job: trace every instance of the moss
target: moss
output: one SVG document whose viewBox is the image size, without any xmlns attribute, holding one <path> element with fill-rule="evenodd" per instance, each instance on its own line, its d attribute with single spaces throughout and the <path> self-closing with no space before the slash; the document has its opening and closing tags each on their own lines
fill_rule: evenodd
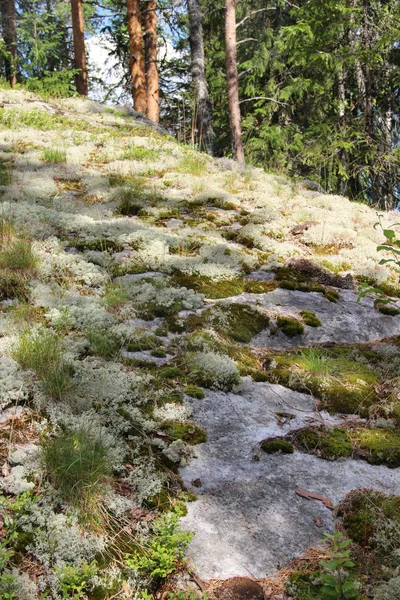
<svg viewBox="0 0 400 600">
<path fill-rule="evenodd" d="M 377 533 L 379 532 L 381 536 L 387 537 L 388 547 L 391 547 L 390 538 L 393 534 L 393 523 L 400 529 L 400 496 L 392 495 L 368 489 L 353 490 L 336 508 L 336 516 L 341 519 L 341 523 L 347 534 L 353 541 L 364 547 L 368 546 L 373 548 L 377 548 Z"/>
<path fill-rule="evenodd" d="M 396 468 L 400 466 L 400 432 L 395 430 L 375 429 L 363 429 L 357 431 L 353 436 L 354 442 L 356 443 L 359 455 L 372 465 L 384 465 L 390 468 Z"/>
<path fill-rule="evenodd" d="M 294 445 L 281 438 L 272 438 L 265 440 L 261 443 L 261 449 L 268 454 L 282 453 L 285 454 L 292 454 L 294 451 Z"/>
<path fill-rule="evenodd" d="M 3 269 L 0 273 L 0 301 L 10 299 L 28 300 L 29 295 L 29 291 L 26 278 L 22 274 L 7 271 Z"/>
<path fill-rule="evenodd" d="M 165 434 L 174 440 L 180 439 L 189 444 L 194 445 L 206 442 L 207 440 L 207 435 L 205 430 L 193 423 L 170 422 L 160 425 Z"/>
<path fill-rule="evenodd" d="M 331 302 L 336 303 L 340 300 L 340 295 L 337 291 L 330 289 L 324 293 L 325 298 Z"/>
<path fill-rule="evenodd" d="M 155 335 L 150 333 L 143 333 L 143 334 L 131 339 L 126 341 L 124 345 L 125 349 L 131 352 L 140 351 L 153 350 L 163 345 L 163 341 Z"/>
<path fill-rule="evenodd" d="M 177 285 L 179 287 L 184 287 L 195 290 L 197 292 L 202 293 L 208 298 L 219 299 L 233 296 L 241 294 L 244 290 L 244 281 L 243 277 L 239 277 L 232 279 L 222 279 L 216 281 L 210 277 L 195 275 L 189 275 L 181 272 L 178 272 L 173 275 L 172 279 L 173 285 Z"/>
<path fill-rule="evenodd" d="M 392 306 L 380 305 L 378 308 L 378 310 L 381 314 L 391 316 L 396 316 L 400 314 L 400 310 Z"/>
<path fill-rule="evenodd" d="M 205 396 L 204 392 L 200 387 L 193 385 L 189 385 L 185 387 L 185 393 L 189 396 L 193 398 L 199 399 L 203 399 Z"/>
<path fill-rule="evenodd" d="M 352 455 L 353 449 L 353 445 L 348 431 L 337 427 L 329 429 L 323 427 L 319 428 L 307 428 L 299 430 L 293 434 L 293 439 L 297 446 L 302 450 L 316 455 L 327 460 L 335 460 L 339 458 L 346 458 Z"/>
<path fill-rule="evenodd" d="M 97 238 L 92 240 L 79 240 L 69 239 L 68 241 L 76 248 L 81 251 L 90 250 L 101 251 L 105 251 L 110 250 L 114 252 L 118 252 L 123 250 L 123 245 L 119 244 L 112 240 L 105 238 Z"/>
<path fill-rule="evenodd" d="M 265 371 L 269 381 L 280 384 L 298 391 L 311 393 L 321 400 L 321 407 L 332 413 L 359 414 L 363 416 L 368 416 L 368 408 L 377 401 L 376 386 L 381 382 L 379 373 L 351 358 L 352 348 L 336 348 L 328 351 L 310 348 L 306 350 L 271 355 L 276 364 L 276 368 L 270 368 Z"/>
<path fill-rule="evenodd" d="M 246 280 L 244 286 L 244 292 L 258 294 L 268 293 L 275 290 L 278 286 L 278 282 L 274 281 L 264 281 Z"/>
<path fill-rule="evenodd" d="M 321 322 L 319 318 L 316 316 L 314 312 L 305 310 L 300 312 L 301 317 L 302 317 L 305 324 L 312 327 L 317 327 L 321 326 Z"/>
<path fill-rule="evenodd" d="M 313 583 L 320 576 L 320 571 L 313 568 L 311 572 L 296 571 L 291 574 L 286 584 L 286 591 L 289 597 L 293 597 L 297 600 L 320 600 L 321 597 L 318 588 L 320 587 Z"/>
<path fill-rule="evenodd" d="M 296 281 L 292 280 L 284 280 L 279 282 L 279 287 L 283 289 L 287 289 L 293 291 L 297 290 L 298 288 L 298 284 Z"/>
<path fill-rule="evenodd" d="M 198 329 L 202 327 L 212 327 L 217 331 L 226 335 L 232 339 L 239 342 L 250 343 L 254 336 L 265 329 L 269 323 L 269 317 L 253 307 L 236 303 L 219 306 L 204 311 L 201 315 L 191 315 L 188 319 L 187 325 L 189 331 Z"/>
<path fill-rule="evenodd" d="M 302 323 L 296 319 L 291 317 L 281 317 L 280 315 L 277 319 L 277 325 L 287 336 L 292 337 L 303 334 L 304 332 L 304 327 Z"/>
<path fill-rule="evenodd" d="M 166 352 L 163 348 L 156 348 L 151 351 L 151 356 L 159 358 L 163 358 L 166 357 L 167 353 Z"/>
<path fill-rule="evenodd" d="M 158 371 L 158 376 L 163 379 L 179 379 L 186 376 L 186 375 L 179 367 L 173 366 L 168 366 L 164 367 Z"/>
</svg>

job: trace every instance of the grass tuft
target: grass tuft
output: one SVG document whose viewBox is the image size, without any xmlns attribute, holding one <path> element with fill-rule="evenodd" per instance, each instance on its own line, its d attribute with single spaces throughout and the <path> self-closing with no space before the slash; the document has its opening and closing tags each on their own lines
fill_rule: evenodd
<svg viewBox="0 0 400 600">
<path fill-rule="evenodd" d="M 106 476 L 111 472 L 111 466 L 106 447 L 99 435 L 90 431 L 88 426 L 83 425 L 76 432 L 67 432 L 56 438 L 51 438 L 43 442 L 43 459 L 50 478 L 65 499 L 80 507 L 86 512 L 94 508 L 94 504 L 100 493 Z"/>
<path fill-rule="evenodd" d="M 73 373 L 71 365 L 66 360 L 59 335 L 52 331 L 43 327 L 38 327 L 32 331 L 28 330 L 22 333 L 17 344 L 12 351 L 13 358 L 20 364 L 22 368 L 34 371 L 43 386 L 44 391 L 52 397 L 59 400 L 65 396 L 71 389 L 72 385 L 72 377 Z"/>
<path fill-rule="evenodd" d="M 48 163 L 63 163 L 67 161 L 67 153 L 65 149 L 53 147 L 49 147 L 51 148 L 46 148 L 43 152 L 42 157 L 42 161 Z"/>
</svg>

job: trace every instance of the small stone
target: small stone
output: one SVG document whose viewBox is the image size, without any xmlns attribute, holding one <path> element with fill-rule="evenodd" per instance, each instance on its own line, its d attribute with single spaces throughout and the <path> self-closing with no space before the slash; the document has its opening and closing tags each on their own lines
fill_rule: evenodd
<svg viewBox="0 0 400 600">
<path fill-rule="evenodd" d="M 199 478 L 192 480 L 192 485 L 197 488 L 201 488 L 203 484 L 202 483 L 201 479 Z"/>
<path fill-rule="evenodd" d="M 215 598 L 218 600 L 264 600 L 264 595 L 263 588 L 256 582 L 249 578 L 243 577 L 234 577 L 223 582 L 215 591 Z"/>
</svg>

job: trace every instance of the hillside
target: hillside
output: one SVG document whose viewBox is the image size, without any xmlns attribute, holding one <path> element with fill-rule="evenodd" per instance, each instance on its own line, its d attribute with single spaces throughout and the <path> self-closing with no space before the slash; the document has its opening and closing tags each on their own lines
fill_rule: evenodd
<svg viewBox="0 0 400 600">
<path fill-rule="evenodd" d="M 337 525 L 352 541 L 356 578 L 367 597 L 395 599 L 400 535 L 400 487 L 400 318 L 393 308 L 375 306 L 371 296 L 356 302 L 359 283 L 376 285 L 391 296 L 400 297 L 397 267 L 381 263 L 384 234 L 376 222 L 387 228 L 397 221 L 397 213 L 378 214 L 371 207 L 309 189 L 312 185 L 198 153 L 145 124 L 134 112 L 77 99 L 44 102 L 26 92 L 0 90 L 0 190 L 2 206 L 0 265 L 2 511 L 1 598 L 148 599 L 163 590 L 169 599 L 196 598 L 202 592 L 224 600 L 225 578 L 253 576 L 264 588 L 265 597 L 310 600 L 321 597 L 312 576 L 328 550 L 318 542 Z M 308 551 L 308 561 L 293 563 L 273 579 L 275 572 Z M 382 587 L 392 577 L 390 597 Z M 184 555 L 191 561 L 185 572 Z"/>
</svg>

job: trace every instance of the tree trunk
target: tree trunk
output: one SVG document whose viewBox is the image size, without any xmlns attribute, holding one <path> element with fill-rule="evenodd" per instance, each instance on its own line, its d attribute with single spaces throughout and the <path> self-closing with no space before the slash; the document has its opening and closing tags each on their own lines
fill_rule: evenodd
<svg viewBox="0 0 400 600">
<path fill-rule="evenodd" d="M 132 93 L 134 107 L 136 111 L 146 113 L 147 106 L 146 91 L 145 65 L 143 51 L 143 37 L 140 4 L 140 0 L 127 0 L 128 26 L 130 51 L 131 69 Z"/>
<path fill-rule="evenodd" d="M 200 149 L 204 148 L 208 154 L 213 155 L 215 135 L 213 127 L 211 108 L 209 97 L 208 87 L 205 74 L 205 60 L 203 30 L 202 15 L 199 0 L 187 0 L 187 5 L 189 21 L 189 34 L 191 53 L 191 69 L 192 83 L 195 95 L 195 110 L 197 133 L 197 139 Z"/>
<path fill-rule="evenodd" d="M 157 62 L 157 17 L 156 6 L 157 0 L 146 0 L 144 17 L 145 31 L 146 74 L 147 106 L 147 116 L 154 122 L 159 122 L 159 80 Z"/>
<path fill-rule="evenodd" d="M 233 159 L 244 165 L 244 152 L 242 138 L 240 116 L 239 93 L 237 65 L 236 36 L 236 10 L 237 0 L 225 0 L 225 34 L 226 56 L 226 69 L 228 96 L 229 122 L 230 124 Z"/>
<path fill-rule="evenodd" d="M 16 17 L 15 0 L 1 0 L 0 4 L 0 8 L 2 24 L 2 31 L 6 49 L 9 55 L 5 60 L 6 79 L 9 82 L 11 87 L 15 87 L 17 80 L 17 44 L 16 21 Z"/>
<path fill-rule="evenodd" d="M 75 77 L 75 82 L 78 93 L 85 96 L 88 96 L 88 85 L 86 59 L 85 49 L 84 28 L 84 22 L 82 0 L 71 0 L 72 21 L 74 52 L 74 65 L 78 72 Z"/>
</svg>

